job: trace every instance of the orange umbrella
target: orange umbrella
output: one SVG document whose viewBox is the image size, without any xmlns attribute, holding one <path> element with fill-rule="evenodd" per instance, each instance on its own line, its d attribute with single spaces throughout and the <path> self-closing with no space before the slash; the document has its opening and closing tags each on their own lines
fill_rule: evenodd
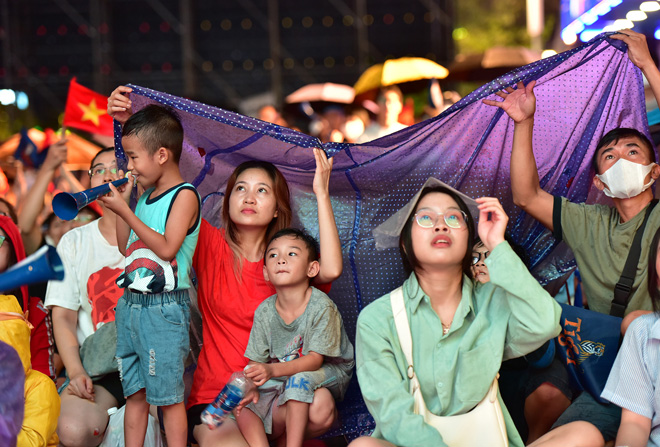
<svg viewBox="0 0 660 447">
<path fill-rule="evenodd" d="M 102 148 L 73 133 L 67 133 L 68 141 L 67 164 L 68 170 L 87 170 L 93 158 Z M 21 136 L 20 134 L 15 134 L 6 141 L 0 146 L 0 159 L 4 159 L 13 156 L 19 144 Z M 35 144 L 39 150 L 43 149 L 44 145 L 47 144 L 47 134 L 39 129 L 32 128 L 28 130 L 28 136 Z"/>
</svg>

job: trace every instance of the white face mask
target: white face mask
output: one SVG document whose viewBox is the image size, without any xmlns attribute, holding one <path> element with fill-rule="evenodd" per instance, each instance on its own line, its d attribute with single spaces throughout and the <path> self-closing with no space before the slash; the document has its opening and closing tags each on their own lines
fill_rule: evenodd
<svg viewBox="0 0 660 447">
<path fill-rule="evenodd" d="M 632 162 L 625 159 L 620 159 L 604 173 L 596 176 L 607 185 L 603 191 L 608 197 L 618 198 L 623 199 L 635 197 L 650 187 L 653 183 L 655 179 L 651 179 L 648 183 L 644 184 L 645 178 L 655 165 L 655 163 L 644 165 Z"/>
</svg>

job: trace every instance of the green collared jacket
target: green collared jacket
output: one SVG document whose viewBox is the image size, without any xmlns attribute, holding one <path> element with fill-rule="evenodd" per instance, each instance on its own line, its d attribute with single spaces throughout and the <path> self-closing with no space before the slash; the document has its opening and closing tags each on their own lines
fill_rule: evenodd
<svg viewBox="0 0 660 447">
<path fill-rule="evenodd" d="M 466 413 L 482 400 L 497 374 L 503 360 L 519 357 L 534 351 L 547 340 L 558 335 L 561 310 L 555 301 L 532 276 L 508 244 L 504 241 L 494 249 L 486 260 L 491 282 L 484 285 L 463 276 L 462 299 L 457 309 L 449 332 L 444 336 L 439 317 L 431 306 L 429 297 L 422 290 L 414 273 L 405 281 L 402 287 L 413 343 L 413 361 L 427 408 L 436 415 L 445 416 Z M 446 446 L 438 431 L 424 422 L 422 416 L 414 414 L 412 397 L 406 372 L 407 364 L 399 343 L 388 294 L 368 305 L 358 317 L 356 341 L 356 361 L 359 383 L 365 402 L 376 423 L 374 437 L 386 440 L 400 447 L 425 446 Z M 524 445 L 500 397 L 511 447 Z"/>
</svg>

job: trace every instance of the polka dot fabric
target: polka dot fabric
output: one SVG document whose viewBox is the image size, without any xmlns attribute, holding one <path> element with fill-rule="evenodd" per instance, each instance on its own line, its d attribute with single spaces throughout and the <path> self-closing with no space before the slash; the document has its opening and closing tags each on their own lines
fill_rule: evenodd
<svg viewBox="0 0 660 447">
<path fill-rule="evenodd" d="M 311 187 L 315 165 L 311 148 L 321 147 L 335 159 L 331 183 L 332 201 L 344 253 L 344 274 L 334 283 L 330 294 L 340 309 L 349 335 L 353 341 L 358 313 L 367 304 L 400 285 L 405 277 L 397 249 L 375 250 L 372 230 L 405 205 L 431 175 L 472 197 L 494 196 L 500 199 L 510 217 L 509 229 L 515 240 L 526 248 L 532 261 L 533 272 L 543 284 L 572 269 L 574 262 L 568 247 L 557 244 L 549 232 L 512 203 L 509 167 L 514 123 L 499 109 L 484 105 L 482 99 L 500 99 L 494 93 L 522 81 L 536 80 L 537 111 L 535 120 L 534 149 L 542 187 L 550 193 L 567 197 L 572 201 L 603 202 L 607 200 L 591 186 L 590 161 L 599 137 L 615 127 L 634 127 L 648 134 L 641 72 L 628 60 L 625 44 L 600 35 L 585 45 L 517 69 L 472 92 L 439 116 L 380 139 L 361 145 L 331 144 L 323 146 L 317 139 L 289 129 L 207 105 L 134 85 L 131 99 L 135 111 L 151 103 L 168 104 L 180 114 L 185 132 L 184 153 L 181 160 L 182 175 L 197 187 L 204 200 L 203 215 L 214 225 L 220 225 L 219 217 L 226 180 L 235 166 L 248 159 L 268 160 L 280 168 L 290 184 L 295 215 L 294 224 L 318 236 L 315 198 Z M 354 380 L 344 402 L 339 404 L 342 412 L 342 431 L 350 438 L 370 432 L 373 426 Z M 116 138 L 117 156 L 123 156 L 120 139 Z"/>
</svg>

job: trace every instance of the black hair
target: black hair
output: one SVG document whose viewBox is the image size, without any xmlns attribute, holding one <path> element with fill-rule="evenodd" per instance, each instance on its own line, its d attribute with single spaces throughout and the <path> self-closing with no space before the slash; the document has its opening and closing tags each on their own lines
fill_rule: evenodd
<svg viewBox="0 0 660 447">
<path fill-rule="evenodd" d="M 653 309 L 656 313 L 660 314 L 660 291 L 659 276 L 656 267 L 656 262 L 658 255 L 658 249 L 660 242 L 660 227 L 656 232 L 652 241 L 651 244 L 648 257 L 648 282 L 647 286 Z"/>
<path fill-rule="evenodd" d="M 97 152 L 91 161 L 90 166 L 90 171 L 93 167 L 97 159 L 101 154 L 111 151 L 112 151 L 114 156 L 114 151 L 115 151 L 114 147 L 106 147 Z"/>
<path fill-rule="evenodd" d="M 615 128 L 604 135 L 599 141 L 593 156 L 592 159 L 592 167 L 596 174 L 600 174 L 598 167 L 598 157 L 600 149 L 612 143 L 617 144 L 620 139 L 625 138 L 636 138 L 642 141 L 643 145 L 647 148 L 652 162 L 656 162 L 657 159 L 654 146 L 648 138 L 648 137 L 638 130 L 631 128 Z"/>
<path fill-rule="evenodd" d="M 308 258 L 309 262 L 315 261 L 319 259 L 319 245 L 316 239 L 304 231 L 294 228 L 288 227 L 278 231 L 271 237 L 266 246 L 266 249 L 264 255 L 264 260 L 265 260 L 268 249 L 273 242 L 278 239 L 284 237 L 292 237 L 305 243 L 308 253 Z"/>
<path fill-rule="evenodd" d="M 522 245 L 516 243 L 511 235 L 506 231 L 504 237 L 514 252 L 528 269 L 530 264 L 530 259 L 529 255 Z M 485 246 L 479 237 L 477 236 L 473 245 L 473 249 L 480 244 Z M 473 275 L 471 273 L 470 277 L 474 279 Z"/>
<path fill-rule="evenodd" d="M 151 155 L 155 154 L 162 146 L 172 152 L 175 162 L 178 164 L 182 152 L 183 138 L 184 134 L 181 122 L 177 114 L 171 108 L 155 104 L 152 104 L 145 107 L 130 117 L 123 126 L 122 133 L 122 137 L 132 136 L 139 137 L 147 150 Z"/>
<path fill-rule="evenodd" d="M 468 243 L 465 255 L 462 262 L 462 270 L 468 277 L 472 277 L 471 271 L 473 242 L 475 233 L 475 227 L 473 219 L 469 209 L 461 197 L 453 190 L 443 186 L 431 186 L 423 189 L 417 201 L 411 211 L 401 232 L 399 240 L 399 245 L 400 251 L 406 272 L 409 273 L 420 267 L 412 246 L 412 238 L 411 236 L 412 226 L 417 207 L 422 198 L 431 193 L 440 193 L 449 195 L 457 204 L 459 208 L 465 213 L 468 233 Z"/>
<path fill-rule="evenodd" d="M 0 197 L 0 202 L 4 203 L 7 206 L 8 210 L 9 216 L 14 223 L 14 224 L 18 225 L 18 219 L 15 208 L 12 204 L 3 197 Z"/>
</svg>

